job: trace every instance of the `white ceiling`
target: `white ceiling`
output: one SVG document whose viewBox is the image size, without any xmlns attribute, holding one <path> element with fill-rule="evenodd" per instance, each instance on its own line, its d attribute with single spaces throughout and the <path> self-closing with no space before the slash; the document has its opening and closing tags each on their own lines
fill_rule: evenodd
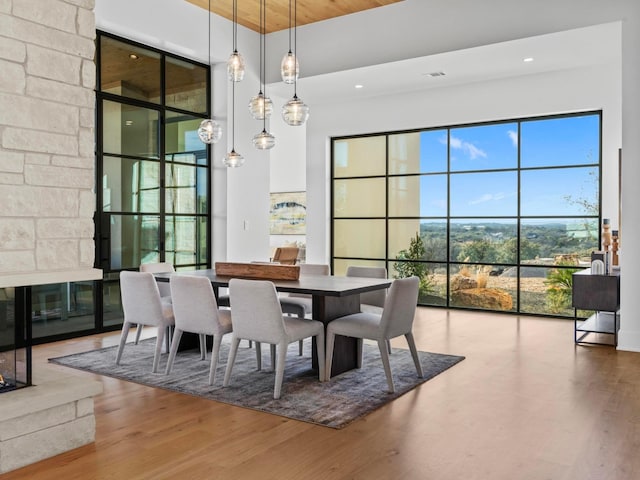
<svg viewBox="0 0 640 480">
<path fill-rule="evenodd" d="M 416 91 L 490 80 L 598 65 L 608 68 L 620 68 L 621 51 L 620 24 L 615 22 L 490 45 L 406 60 L 309 77 L 301 76 L 298 82 L 298 92 L 307 104 L 322 102 L 327 103 L 353 98 L 382 96 L 393 93 Z M 291 96 L 291 87 L 279 82 L 269 85 L 269 93 L 286 98 Z M 433 72 L 444 72 L 445 76 L 431 77 L 426 74 Z M 302 75 L 304 72 L 304 58 L 300 57 Z M 523 62 L 526 57 L 534 58 L 532 62 Z M 364 85 L 362 89 L 355 89 L 356 84 Z"/>
</svg>

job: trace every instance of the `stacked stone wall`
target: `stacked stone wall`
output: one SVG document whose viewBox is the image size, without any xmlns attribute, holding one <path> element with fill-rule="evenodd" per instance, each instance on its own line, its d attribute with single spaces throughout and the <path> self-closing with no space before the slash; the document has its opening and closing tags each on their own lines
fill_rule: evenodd
<svg viewBox="0 0 640 480">
<path fill-rule="evenodd" d="M 32 274 L 33 284 L 38 284 L 38 274 L 49 274 L 48 278 L 79 279 L 85 270 L 88 278 L 95 278 L 94 265 L 93 215 L 95 208 L 95 92 L 96 72 L 94 60 L 95 34 L 94 0 L 0 0 L 0 276 Z M 51 277 L 51 272 L 59 272 L 57 276 Z"/>
</svg>

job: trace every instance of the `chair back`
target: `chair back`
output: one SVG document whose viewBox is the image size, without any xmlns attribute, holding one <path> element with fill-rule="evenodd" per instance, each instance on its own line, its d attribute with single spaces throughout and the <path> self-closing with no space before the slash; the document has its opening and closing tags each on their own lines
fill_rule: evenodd
<svg viewBox="0 0 640 480">
<path fill-rule="evenodd" d="M 327 264 L 308 264 L 304 263 L 299 265 L 301 275 L 319 275 L 330 276 L 330 266 Z M 307 294 L 289 293 L 288 296 L 293 297 L 311 298 L 311 295 Z"/>
<path fill-rule="evenodd" d="M 297 257 L 299 252 L 299 247 L 277 247 L 274 254 L 273 261 L 281 264 L 290 265 L 295 265 L 297 261 Z"/>
<path fill-rule="evenodd" d="M 240 279 L 234 278 L 229 281 L 229 291 L 232 308 L 231 317 L 234 334 L 239 338 L 274 344 L 282 340 L 286 335 L 282 311 L 274 284 L 269 281 Z"/>
<path fill-rule="evenodd" d="M 398 279 L 394 280 L 389 290 L 380 323 L 380 327 L 383 333 L 386 338 L 391 338 L 411 332 L 413 322 L 417 305 L 419 290 L 419 280 L 417 276 Z"/>
<path fill-rule="evenodd" d="M 171 273 L 175 272 L 174 266 L 170 263 L 166 262 L 160 262 L 158 263 L 152 263 L 140 264 L 139 269 L 140 272 L 161 273 Z M 161 297 L 170 297 L 171 295 L 170 288 L 168 283 L 157 284 L 160 292 Z"/>
<path fill-rule="evenodd" d="M 186 332 L 213 334 L 222 334 L 218 313 L 218 307 L 211 282 L 208 278 L 175 274 L 171 276 L 170 283 L 172 302 L 176 328 Z"/>
<path fill-rule="evenodd" d="M 374 278 L 387 279 L 387 270 L 383 267 L 361 266 L 354 266 L 352 265 L 347 268 L 346 276 Z M 385 300 L 387 293 L 386 289 L 381 289 L 370 292 L 367 292 L 360 294 L 360 300 L 361 304 L 365 304 L 383 308 L 385 305 Z"/>
<path fill-rule="evenodd" d="M 152 263 L 140 264 L 139 269 L 141 272 L 160 273 L 171 273 L 175 272 L 175 268 L 171 263 L 165 262 L 160 262 L 158 263 Z"/>
<path fill-rule="evenodd" d="M 120 271 L 120 288 L 125 321 L 147 325 L 158 326 L 163 324 L 163 308 L 157 283 L 152 273 L 144 272 Z"/>
</svg>

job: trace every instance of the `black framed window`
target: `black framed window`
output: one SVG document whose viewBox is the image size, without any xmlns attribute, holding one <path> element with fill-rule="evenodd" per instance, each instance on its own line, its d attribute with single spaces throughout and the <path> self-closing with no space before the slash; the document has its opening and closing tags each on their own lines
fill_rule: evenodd
<svg viewBox="0 0 640 480">
<path fill-rule="evenodd" d="M 601 112 L 590 112 L 350 137 L 332 138 L 332 212 L 331 253 L 334 273 L 343 274 L 348 265 L 385 265 L 391 277 L 418 275 L 421 279 L 419 304 L 573 317 L 566 277 L 589 263 L 591 252 L 600 246 Z"/>
</svg>

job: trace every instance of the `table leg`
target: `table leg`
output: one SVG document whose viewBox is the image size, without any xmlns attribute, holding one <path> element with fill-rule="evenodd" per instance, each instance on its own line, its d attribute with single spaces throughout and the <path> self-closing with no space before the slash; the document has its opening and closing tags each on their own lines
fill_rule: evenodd
<svg viewBox="0 0 640 480">
<path fill-rule="evenodd" d="M 325 332 L 329 322 L 339 317 L 360 311 L 360 294 L 340 297 L 313 295 L 312 311 L 313 313 L 312 318 L 321 321 L 325 326 Z M 358 358 L 357 353 L 357 339 L 338 335 L 335 338 L 334 351 L 325 353 L 328 355 L 333 354 L 333 359 L 331 376 L 334 376 L 357 367 Z M 314 338 L 312 345 L 312 365 L 314 369 L 318 369 L 317 350 L 316 342 Z"/>
</svg>

